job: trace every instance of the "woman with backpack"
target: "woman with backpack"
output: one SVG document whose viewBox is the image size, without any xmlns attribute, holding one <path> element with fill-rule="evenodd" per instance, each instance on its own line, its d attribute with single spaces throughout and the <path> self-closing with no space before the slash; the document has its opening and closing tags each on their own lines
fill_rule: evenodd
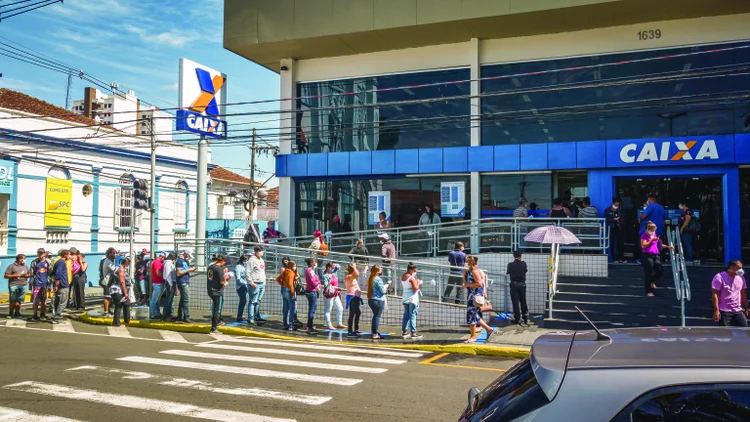
<svg viewBox="0 0 750 422">
<path fill-rule="evenodd" d="M 346 290 L 346 308 L 349 309 L 348 326 L 348 332 L 347 337 L 352 338 L 358 338 L 362 333 L 359 329 L 359 321 L 361 314 L 360 307 L 362 303 L 361 294 L 361 290 L 358 281 L 359 273 L 355 264 L 349 264 L 346 268 L 346 274 L 344 279 Z"/>
<path fill-rule="evenodd" d="M 130 311 L 130 301 L 129 292 L 131 288 L 131 277 L 128 272 L 131 260 L 131 255 L 125 255 L 121 260 L 120 265 L 116 268 L 113 279 L 109 288 L 109 292 L 111 296 L 112 302 L 115 307 L 113 322 L 113 326 L 118 327 L 121 325 L 120 320 L 120 314 L 124 312 L 124 320 L 125 324 L 129 324 L 131 316 Z"/>
<path fill-rule="evenodd" d="M 299 276 L 296 269 L 296 263 L 285 257 L 286 262 L 283 266 L 280 273 L 275 279 L 281 287 L 281 292 L 283 300 L 282 314 L 283 322 L 283 326 L 285 330 L 293 331 L 297 330 L 294 323 L 296 319 L 296 300 L 295 283 Z"/>
<path fill-rule="evenodd" d="M 338 286 L 339 284 L 336 274 L 340 266 L 330 261 L 326 266 L 324 275 L 322 280 L 323 294 L 326 299 L 325 309 L 325 313 L 324 313 L 326 324 L 329 330 L 342 329 L 347 327 L 342 324 L 343 314 L 343 306 L 340 299 Z M 331 316 L 332 307 L 336 307 L 337 324 L 335 327 L 332 325 Z"/>
</svg>

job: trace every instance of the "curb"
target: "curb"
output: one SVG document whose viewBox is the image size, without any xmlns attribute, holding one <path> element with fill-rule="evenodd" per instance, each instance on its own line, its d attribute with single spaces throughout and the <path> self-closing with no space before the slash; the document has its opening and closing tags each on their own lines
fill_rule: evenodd
<svg viewBox="0 0 750 422">
<path fill-rule="evenodd" d="M 325 344 L 344 345 L 352 347 L 378 347 L 441 353 L 464 354 L 522 359 L 528 357 L 530 353 L 530 348 L 515 346 L 496 346 L 481 344 L 416 344 L 412 345 L 404 344 L 361 344 L 337 342 L 328 340 L 281 335 L 236 327 L 223 326 L 218 328 L 222 334 L 271 339 Z M 162 322 L 156 322 L 140 320 L 132 320 L 127 326 L 132 327 L 173 331 L 179 332 L 208 334 L 211 328 L 209 324 L 193 324 Z M 89 316 L 86 312 L 76 318 L 81 322 L 94 325 L 111 325 L 112 319 L 108 318 Z"/>
</svg>

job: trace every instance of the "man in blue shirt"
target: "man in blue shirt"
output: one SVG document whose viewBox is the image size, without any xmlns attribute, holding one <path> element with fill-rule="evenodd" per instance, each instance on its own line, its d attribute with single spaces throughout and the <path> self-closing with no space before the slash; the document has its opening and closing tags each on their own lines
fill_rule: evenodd
<svg viewBox="0 0 750 422">
<path fill-rule="evenodd" d="M 69 275 L 67 266 L 67 262 L 71 259 L 71 252 L 65 248 L 59 251 L 59 258 L 55 263 L 52 270 L 54 298 L 52 322 L 53 324 L 57 324 L 62 318 L 62 313 L 65 309 L 68 303 Z"/>
<path fill-rule="evenodd" d="M 647 206 L 640 218 L 640 227 L 639 234 L 643 234 L 646 230 L 647 221 L 653 222 L 656 226 L 656 235 L 662 237 L 666 213 L 664 209 L 657 201 L 655 195 L 649 193 L 647 202 Z"/>
<path fill-rule="evenodd" d="M 451 268 L 448 280 L 443 296 L 443 301 L 448 301 L 451 295 L 454 286 L 456 290 L 456 296 L 455 303 L 460 304 L 462 300 L 462 290 L 460 286 L 463 284 L 463 268 L 465 267 L 466 255 L 463 251 L 464 249 L 464 245 L 461 241 L 456 242 L 454 250 L 449 253 L 448 258 L 449 264 L 453 267 L 459 267 L 462 269 L 455 268 Z"/>
<path fill-rule="evenodd" d="M 180 298 L 178 306 L 178 315 L 177 319 L 189 323 L 194 322 L 190 319 L 189 306 L 189 293 L 190 273 L 194 272 L 196 268 L 190 265 L 189 260 L 193 258 L 193 251 L 189 248 L 183 250 L 181 256 L 176 260 L 175 264 L 177 279 L 177 286 Z"/>
<path fill-rule="evenodd" d="M 46 252 L 44 248 L 40 248 L 37 252 L 37 259 L 31 262 L 32 285 L 33 321 L 39 321 L 42 319 L 46 319 L 46 304 L 48 280 L 50 264 L 46 259 Z M 41 304 L 41 317 L 39 316 L 38 309 Z"/>
</svg>

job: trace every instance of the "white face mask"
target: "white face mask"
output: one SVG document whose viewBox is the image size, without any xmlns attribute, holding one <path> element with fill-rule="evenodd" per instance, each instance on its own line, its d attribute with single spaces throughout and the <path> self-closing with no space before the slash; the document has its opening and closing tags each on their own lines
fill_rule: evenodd
<svg viewBox="0 0 750 422">
<path fill-rule="evenodd" d="M 313 264 L 312 268 L 314 269 L 317 268 L 318 265 L 317 264 Z"/>
<path fill-rule="evenodd" d="M 744 276 L 744 269 L 741 268 L 736 271 L 736 275 L 741 276 L 741 277 Z"/>
<path fill-rule="evenodd" d="M 613 204 L 612 207 L 613 210 L 616 210 L 620 207 L 618 206 Z"/>
<path fill-rule="evenodd" d="M 647 205 L 644 205 L 643 208 L 644 212 L 647 208 Z"/>
<path fill-rule="evenodd" d="M 651 236 L 655 235 L 655 231 L 653 231 L 650 230 L 646 232 Z"/>
<path fill-rule="evenodd" d="M 684 207 L 684 205 L 682 204 L 680 204 L 678 205 L 679 209 L 683 209 Z"/>
</svg>

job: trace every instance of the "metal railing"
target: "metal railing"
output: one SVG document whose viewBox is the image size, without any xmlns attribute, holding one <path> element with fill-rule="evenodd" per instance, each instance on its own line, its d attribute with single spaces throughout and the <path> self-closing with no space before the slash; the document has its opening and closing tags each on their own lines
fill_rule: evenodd
<svg viewBox="0 0 750 422">
<path fill-rule="evenodd" d="M 667 228 L 667 236 L 668 244 L 673 247 L 669 252 L 673 277 L 675 284 L 676 297 L 681 306 L 681 322 L 683 327 L 686 327 L 685 302 L 691 300 L 691 291 L 686 263 L 685 262 L 680 234 L 678 229 Z"/>
<path fill-rule="evenodd" d="M 457 241 L 462 241 L 467 249 L 474 253 L 491 252 L 510 252 L 519 249 L 529 252 L 549 252 L 549 246 L 523 240 L 524 236 L 537 227 L 553 224 L 567 228 L 581 240 L 581 244 L 567 245 L 561 249 L 562 253 L 570 253 L 574 251 L 583 251 L 595 254 L 606 254 L 609 247 L 609 235 L 605 219 L 557 218 L 487 218 L 454 222 L 448 222 L 436 225 L 399 227 L 379 230 L 371 229 L 356 232 L 340 233 L 326 233 L 326 240 L 331 251 L 349 252 L 358 239 L 362 239 L 371 256 L 380 256 L 379 234 L 388 233 L 396 248 L 398 257 L 432 257 L 445 254 L 452 250 Z M 275 244 L 306 248 L 313 242 L 313 236 L 307 235 L 272 240 Z"/>
</svg>

